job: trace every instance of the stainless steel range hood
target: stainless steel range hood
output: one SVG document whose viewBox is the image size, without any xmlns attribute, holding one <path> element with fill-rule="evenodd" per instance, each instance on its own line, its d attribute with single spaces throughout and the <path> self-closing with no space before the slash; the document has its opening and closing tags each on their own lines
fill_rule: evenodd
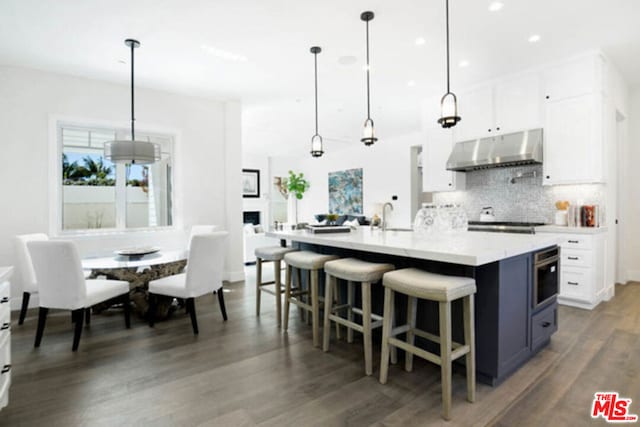
<svg viewBox="0 0 640 427">
<path fill-rule="evenodd" d="M 533 164 L 541 164 L 543 159 L 543 133 L 541 128 L 497 136 L 456 143 L 446 165 L 446 170 L 459 171 L 467 171 L 499 167 L 504 167 Z"/>
</svg>

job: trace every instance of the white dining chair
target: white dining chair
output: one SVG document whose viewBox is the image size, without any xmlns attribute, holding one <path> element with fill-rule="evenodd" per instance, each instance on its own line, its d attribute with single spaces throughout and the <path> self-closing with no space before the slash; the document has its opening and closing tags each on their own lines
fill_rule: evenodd
<svg viewBox="0 0 640 427">
<path fill-rule="evenodd" d="M 187 264 L 188 268 L 185 273 L 170 276 L 149 282 L 149 326 L 153 327 L 155 319 L 156 304 L 157 294 L 186 300 L 187 309 L 190 315 L 194 334 L 198 334 L 198 328 L 194 298 L 210 293 L 217 293 L 220 309 L 225 322 L 227 317 L 222 286 L 222 280 L 228 236 L 228 232 L 222 231 L 194 235 L 190 243 L 189 254 Z"/>
<path fill-rule="evenodd" d="M 32 261 L 39 290 L 40 305 L 38 323 L 34 347 L 39 347 L 41 342 L 47 316 L 49 309 L 61 309 L 72 310 L 72 319 L 75 325 L 72 351 L 77 350 L 82 330 L 85 310 L 99 303 L 118 298 L 124 307 L 125 326 L 130 329 L 129 283 L 125 281 L 94 279 L 85 279 L 76 245 L 70 241 L 30 241 L 27 245 Z"/>
<path fill-rule="evenodd" d="M 219 228 L 218 227 L 217 225 L 192 225 L 190 231 L 189 239 L 187 243 L 189 246 L 193 237 L 193 236 L 203 234 L 211 233 L 215 231 Z"/>
<path fill-rule="evenodd" d="M 19 235 L 15 237 L 15 246 L 18 270 L 22 279 L 23 287 L 23 294 L 21 307 L 18 324 L 23 325 L 28 308 L 31 295 L 38 292 L 38 286 L 30 254 L 27 246 L 27 242 L 34 241 L 45 241 L 49 240 L 48 235 L 41 233 L 35 233 L 31 234 Z"/>
</svg>

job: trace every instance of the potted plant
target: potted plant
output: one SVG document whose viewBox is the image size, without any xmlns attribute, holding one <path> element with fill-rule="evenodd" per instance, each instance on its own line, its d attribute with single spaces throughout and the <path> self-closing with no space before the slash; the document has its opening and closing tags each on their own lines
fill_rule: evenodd
<svg viewBox="0 0 640 427">
<path fill-rule="evenodd" d="M 295 224 L 298 224 L 297 211 L 297 200 L 301 200 L 304 194 L 310 186 L 308 181 L 304 178 L 304 174 L 301 172 L 297 174 L 290 170 L 287 182 L 287 186 L 289 197 L 289 219 L 295 219 Z"/>
</svg>

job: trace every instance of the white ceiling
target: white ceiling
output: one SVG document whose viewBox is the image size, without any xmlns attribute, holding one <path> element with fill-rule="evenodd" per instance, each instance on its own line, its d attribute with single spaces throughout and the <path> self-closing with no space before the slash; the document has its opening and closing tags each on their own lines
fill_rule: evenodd
<svg viewBox="0 0 640 427">
<path fill-rule="evenodd" d="M 385 137 L 412 132 L 419 128 L 419 100 L 442 93 L 444 86 L 444 0 L 109 0 L 1 0 L 0 5 L 0 63 L 125 83 L 129 80 L 128 52 L 122 41 L 127 37 L 139 38 L 143 47 L 136 52 L 136 81 L 139 86 L 214 98 L 241 98 L 244 104 L 244 147 L 246 151 L 290 155 L 307 153 L 313 129 L 313 57 L 308 48 L 314 44 L 324 48 L 319 57 L 320 99 L 320 133 L 325 137 L 327 150 L 357 143 L 365 116 L 364 55 L 364 23 L 358 18 L 362 10 L 373 10 L 377 17 L 371 22 L 372 114 L 381 143 Z M 452 40 L 452 84 L 454 88 L 593 49 L 602 49 L 620 69 L 630 84 L 640 84 L 640 0 L 502 0 L 504 7 L 498 12 L 488 12 L 489 0 L 450 0 Z M 210 55 L 211 47 L 245 57 L 247 61 L 234 61 Z M 358 60 L 351 66 L 340 65 L 337 58 L 353 55 Z M 542 40 L 534 45 L 526 41 L 531 34 L 539 34 Z M 469 67 L 458 68 L 460 60 L 469 60 Z M 417 37 L 426 39 L 422 46 L 414 44 Z M 123 116 L 129 113 L 124 104 Z"/>
</svg>

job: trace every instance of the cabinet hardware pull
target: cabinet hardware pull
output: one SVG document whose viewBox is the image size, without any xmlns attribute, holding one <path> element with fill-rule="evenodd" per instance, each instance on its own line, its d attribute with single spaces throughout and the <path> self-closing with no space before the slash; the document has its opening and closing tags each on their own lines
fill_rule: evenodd
<svg viewBox="0 0 640 427">
<path fill-rule="evenodd" d="M 447 185 L 451 187 L 452 185 L 452 183 L 450 183 Z"/>
<path fill-rule="evenodd" d="M 575 285 L 576 286 L 580 284 L 577 282 L 568 281 L 567 284 L 571 285 Z"/>
<path fill-rule="evenodd" d="M 9 298 L 7 297 L 2 297 L 4 298 L 0 299 L 0 303 L 5 303 L 9 302 Z"/>
<path fill-rule="evenodd" d="M 550 326 L 551 324 L 552 323 L 546 321 L 544 322 L 540 325 L 544 328 L 546 328 Z"/>
<path fill-rule="evenodd" d="M 568 243 L 577 244 L 580 242 L 577 240 L 568 240 Z"/>
<path fill-rule="evenodd" d="M 573 257 L 569 256 L 568 259 L 571 260 L 579 260 L 579 257 Z"/>
<path fill-rule="evenodd" d="M 497 127 L 496 130 L 499 131 L 500 131 L 500 127 Z"/>
<path fill-rule="evenodd" d="M 488 132 L 491 132 L 491 129 L 488 129 Z"/>
<path fill-rule="evenodd" d="M 8 365 L 4 365 L 4 366 L 0 372 L 0 374 L 3 374 L 9 372 L 11 368 L 11 366 L 9 363 Z"/>
<path fill-rule="evenodd" d="M 546 179 L 550 179 L 550 176 L 548 175 L 547 174 Z"/>
<path fill-rule="evenodd" d="M 545 98 L 547 99 L 550 99 L 550 96 L 548 95 L 547 94 Z"/>
<path fill-rule="evenodd" d="M 9 329 L 10 325 L 9 323 L 4 323 L 0 328 L 0 330 L 4 330 Z"/>
</svg>

